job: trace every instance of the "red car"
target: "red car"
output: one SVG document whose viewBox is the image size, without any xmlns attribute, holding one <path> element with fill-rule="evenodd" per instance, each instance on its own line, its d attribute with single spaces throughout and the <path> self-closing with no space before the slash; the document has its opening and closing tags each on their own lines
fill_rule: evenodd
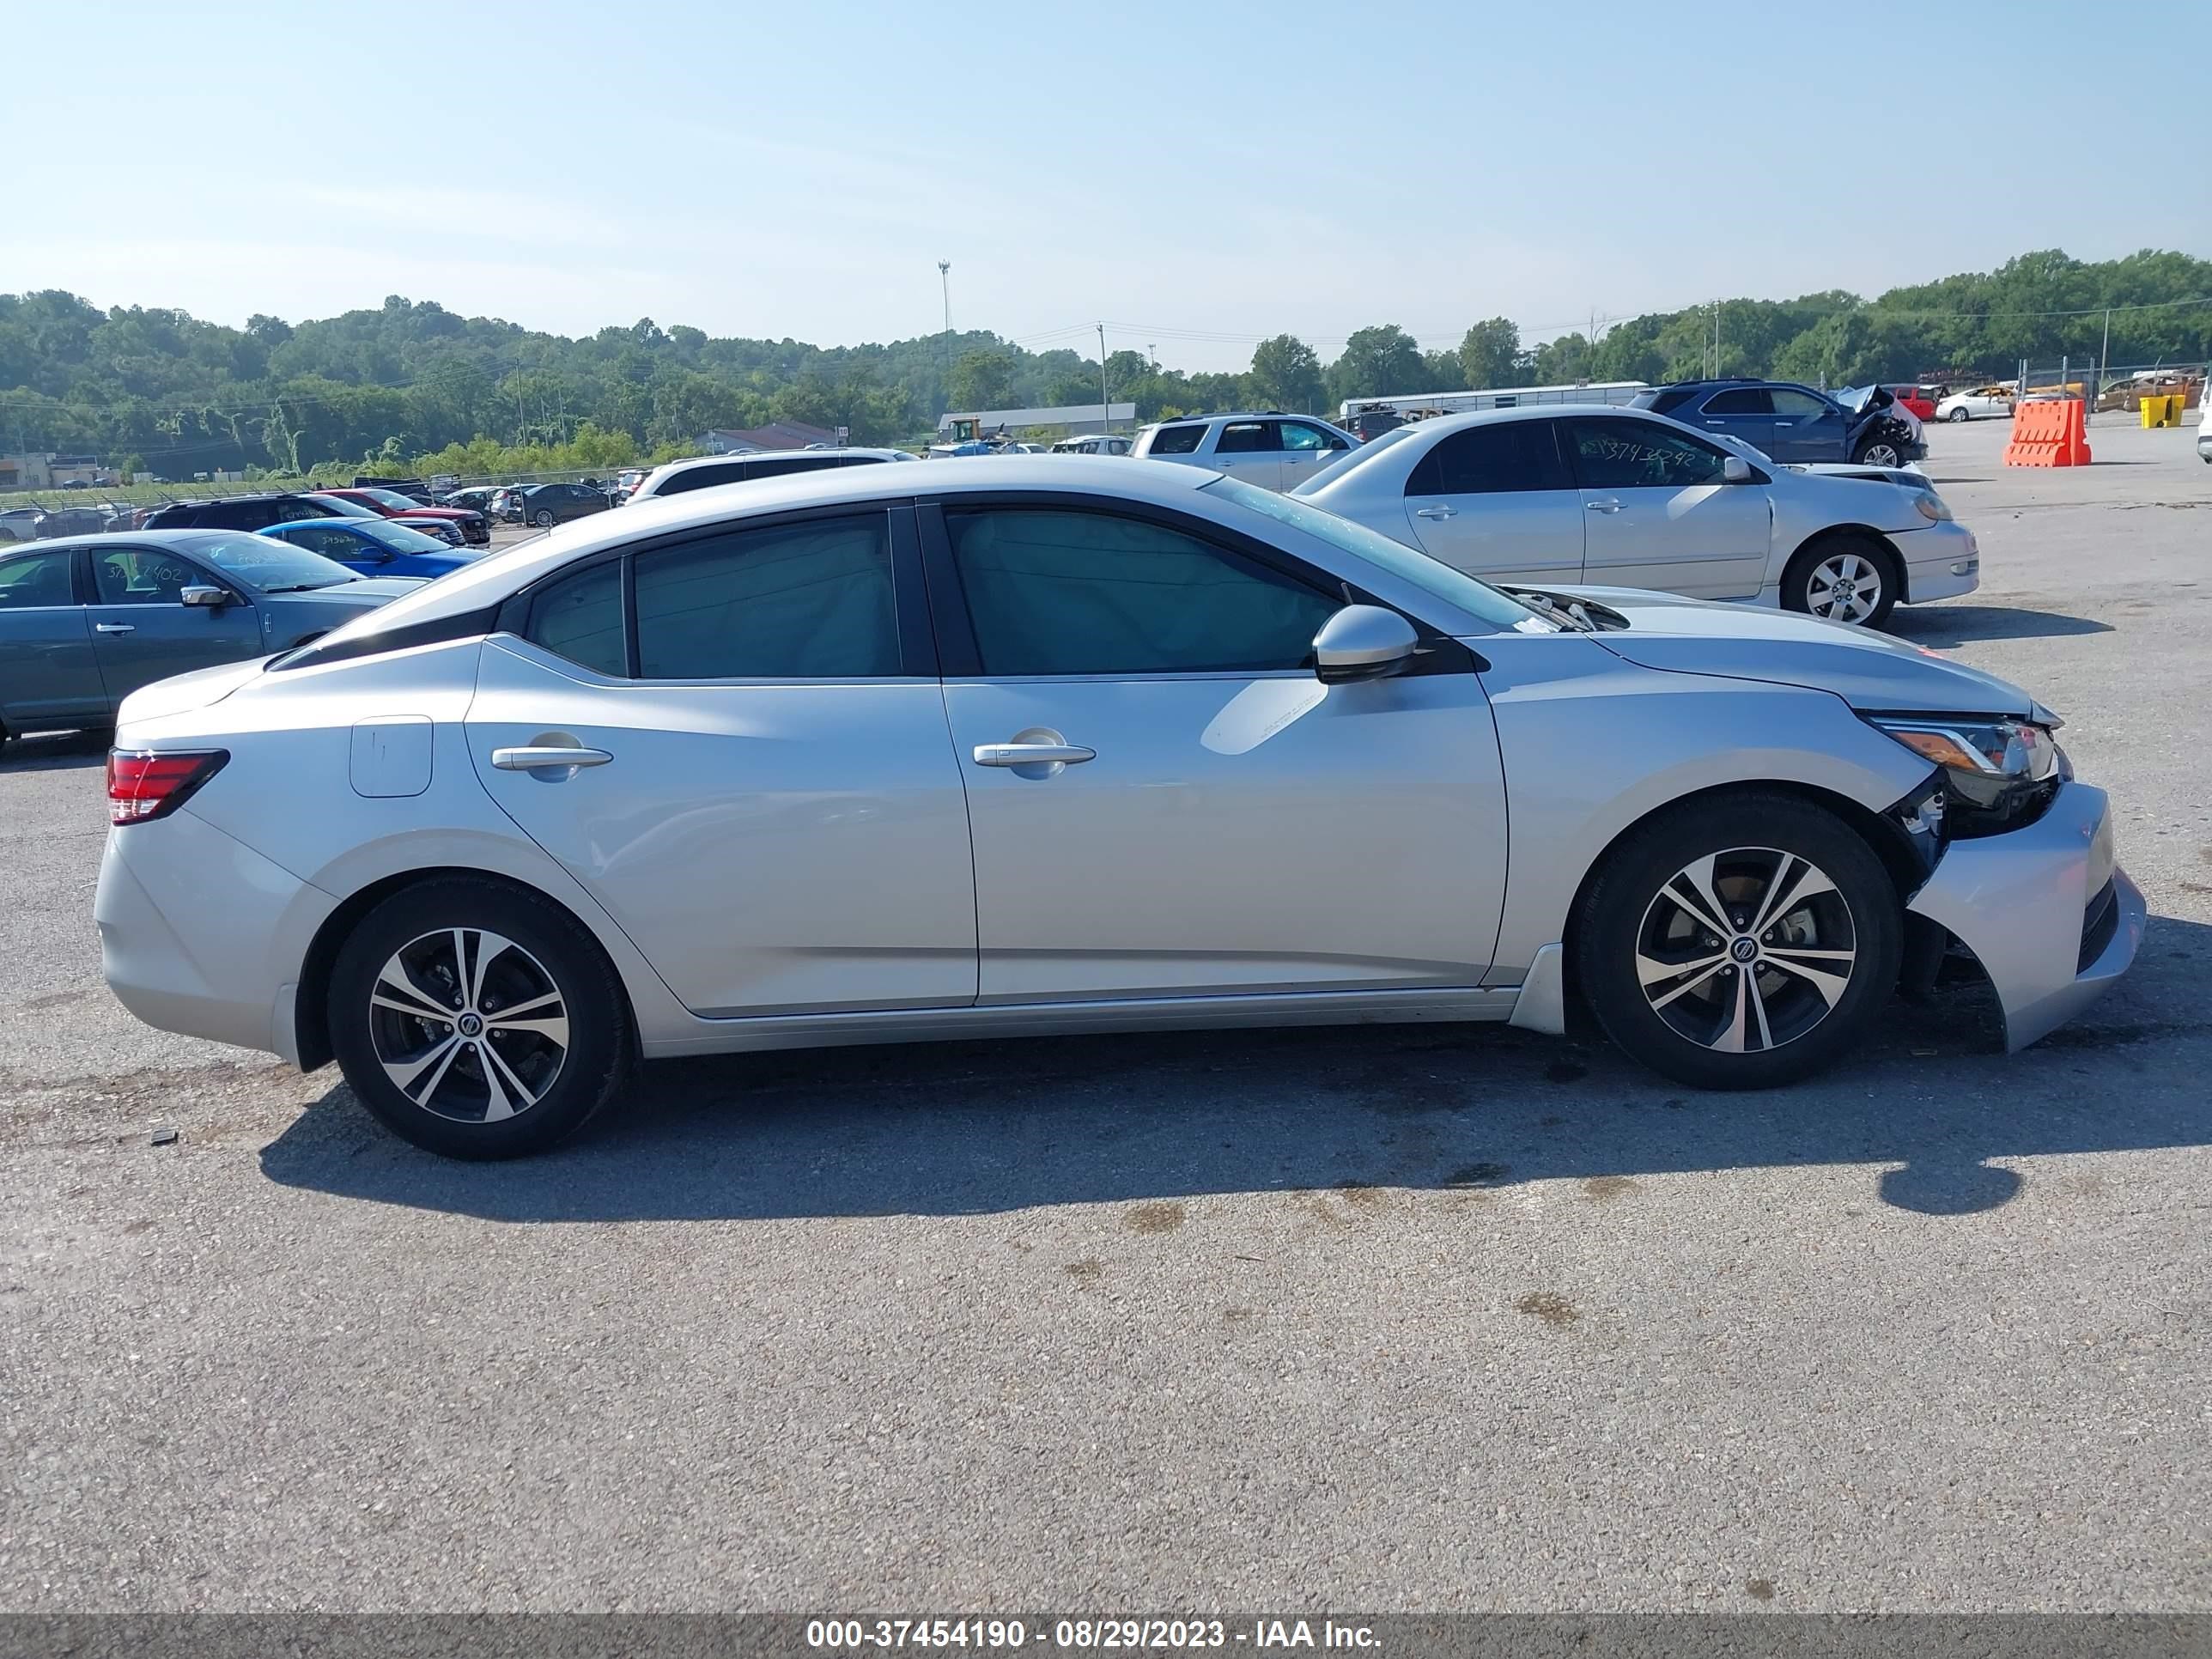
<svg viewBox="0 0 2212 1659">
<path fill-rule="evenodd" d="M 1923 422 L 1935 420 L 1937 404 L 1944 394 L 1942 388 L 1915 384 L 1885 386 L 1898 404 L 1906 409 Z"/>
<path fill-rule="evenodd" d="M 490 529 L 485 514 L 471 510 L 425 506 L 394 490 L 380 488 L 347 488 L 328 489 L 319 492 L 365 506 L 386 517 L 442 520 L 458 526 L 466 545 L 488 546 Z"/>
</svg>

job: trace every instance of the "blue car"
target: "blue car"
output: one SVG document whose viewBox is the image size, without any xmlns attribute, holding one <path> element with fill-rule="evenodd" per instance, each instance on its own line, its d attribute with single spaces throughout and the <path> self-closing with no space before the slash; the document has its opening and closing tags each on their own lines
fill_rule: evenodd
<svg viewBox="0 0 2212 1659">
<path fill-rule="evenodd" d="M 1893 467 L 1925 458 L 1926 445 L 1914 423 L 1902 416 L 1889 394 L 1876 386 L 1846 395 L 1843 401 L 1801 385 L 1745 378 L 1672 383 L 1639 393 L 1631 405 L 1668 416 L 1687 426 L 1735 436 L 1781 463 L 1838 463 Z"/>
<path fill-rule="evenodd" d="M 276 524 L 259 532 L 307 550 L 365 575 L 434 578 L 471 564 L 482 553 L 453 547 L 437 538 L 380 518 L 323 518 Z"/>
</svg>

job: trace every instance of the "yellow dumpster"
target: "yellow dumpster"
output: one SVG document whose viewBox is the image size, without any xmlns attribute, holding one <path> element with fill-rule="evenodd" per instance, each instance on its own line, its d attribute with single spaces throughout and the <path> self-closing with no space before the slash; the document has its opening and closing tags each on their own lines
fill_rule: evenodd
<svg viewBox="0 0 2212 1659">
<path fill-rule="evenodd" d="M 2186 395 L 2156 394 L 2144 396 L 2140 402 L 2142 428 L 2178 427 L 2181 422 L 2182 408 Z"/>
</svg>

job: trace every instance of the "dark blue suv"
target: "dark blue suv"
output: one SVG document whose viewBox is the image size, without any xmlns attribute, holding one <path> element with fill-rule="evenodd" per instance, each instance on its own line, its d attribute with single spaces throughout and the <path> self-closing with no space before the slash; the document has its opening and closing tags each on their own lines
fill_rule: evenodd
<svg viewBox="0 0 2212 1659">
<path fill-rule="evenodd" d="M 1654 388 L 1635 398 L 1633 406 L 1667 415 L 1693 428 L 1734 435 L 1780 462 L 1826 462 L 1893 466 L 1924 457 L 1927 449 L 1910 422 L 1899 417 L 1887 394 L 1872 387 L 1869 397 L 1850 408 L 1820 392 L 1795 384 L 1744 379 L 1680 382 Z"/>
</svg>

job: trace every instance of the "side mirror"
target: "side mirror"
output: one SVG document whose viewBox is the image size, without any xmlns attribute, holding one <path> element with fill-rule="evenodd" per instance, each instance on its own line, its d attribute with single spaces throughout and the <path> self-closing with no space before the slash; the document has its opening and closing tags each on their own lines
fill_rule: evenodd
<svg viewBox="0 0 2212 1659">
<path fill-rule="evenodd" d="M 1741 456 L 1729 455 L 1723 458 L 1723 481 L 1729 484 L 1747 483 L 1752 481 L 1753 471 L 1749 463 Z"/>
<path fill-rule="evenodd" d="M 179 600 L 182 605 L 188 607 L 219 608 L 233 602 L 234 596 L 222 587 L 211 585 L 196 584 L 185 586 L 179 592 Z"/>
<path fill-rule="evenodd" d="M 1340 684 L 1385 678 L 1401 672 L 1412 659 L 1419 641 L 1413 626 L 1397 612 L 1373 605 L 1350 605 L 1333 614 L 1313 640 L 1317 678 L 1324 684 Z"/>
</svg>

